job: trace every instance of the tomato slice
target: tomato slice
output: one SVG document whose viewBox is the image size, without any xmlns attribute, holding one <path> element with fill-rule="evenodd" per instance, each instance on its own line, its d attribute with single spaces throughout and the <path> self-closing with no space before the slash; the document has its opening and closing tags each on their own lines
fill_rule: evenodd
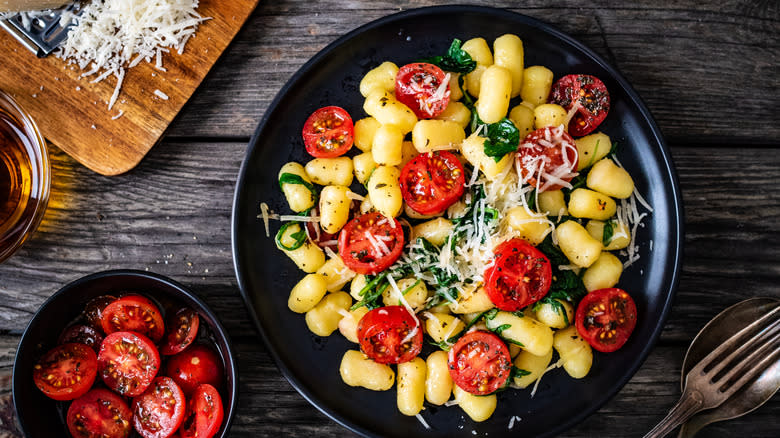
<svg viewBox="0 0 780 438">
<path fill-rule="evenodd" d="M 348 268 L 360 274 L 372 275 L 384 270 L 393 264 L 401 255 L 404 244 L 404 237 L 403 230 L 399 222 L 394 218 L 387 218 L 377 212 L 370 212 L 355 218 L 346 224 L 340 233 L 338 246 L 339 254 Z"/>
<path fill-rule="evenodd" d="M 130 397 L 134 397 L 144 392 L 158 372 L 160 364 L 159 353 L 150 339 L 140 334 L 131 332 L 115 332 L 108 335 L 102 343 L 98 356 L 98 368 L 103 381 L 109 388 L 122 395 Z"/>
<path fill-rule="evenodd" d="M 103 335 L 94 328 L 90 326 L 81 324 L 75 324 L 66 328 L 61 334 L 58 340 L 58 344 L 73 343 L 77 343 L 87 345 L 97 353 L 103 340 Z"/>
<path fill-rule="evenodd" d="M 181 438 L 209 438 L 214 436 L 219 430 L 223 420 L 224 413 L 221 398 L 217 390 L 213 386 L 206 384 L 202 384 L 197 387 L 192 397 L 189 401 L 186 416 L 180 432 Z"/>
<path fill-rule="evenodd" d="M 635 302 L 624 290 L 617 288 L 607 288 L 593 291 L 587 294 L 578 305 L 575 317 L 577 330 L 582 337 L 595 349 L 602 352 L 612 352 L 617 350 L 625 344 L 635 327 L 637 320 L 637 312 Z"/>
<path fill-rule="evenodd" d="M 421 352 L 423 341 L 423 334 L 415 317 L 403 306 L 385 306 L 370 311 L 360 319 L 358 326 L 358 335 L 361 351 L 376 362 L 384 364 L 396 364 L 411 361 Z"/>
<path fill-rule="evenodd" d="M 490 299 L 499 309 L 507 311 L 517 311 L 543 298 L 550 289 L 552 277 L 551 263 L 543 253 L 522 239 L 514 238 L 499 245 L 493 250 L 496 255 L 495 263 L 485 271 L 485 289 Z"/>
<path fill-rule="evenodd" d="M 184 394 L 174 380 L 168 377 L 157 377 L 147 389 L 140 395 L 134 398 L 132 402 L 133 408 L 133 425 L 136 431 L 145 438 L 162 438 L 171 436 L 179 427 L 185 416 L 186 403 Z"/>
<path fill-rule="evenodd" d="M 201 384 L 209 384 L 216 387 L 220 387 L 223 379 L 224 371 L 223 364 L 220 356 L 211 348 L 205 345 L 199 344 L 191 346 L 182 352 L 170 358 L 166 367 L 166 374 L 175 380 L 177 384 L 181 387 L 185 394 L 191 394 Z"/>
<path fill-rule="evenodd" d="M 83 314 L 88 324 L 98 330 L 103 331 L 102 322 L 102 315 L 105 308 L 111 303 L 116 300 L 115 296 L 105 295 L 94 298 L 87 303 Z"/>
<path fill-rule="evenodd" d="M 129 436 L 132 429 L 131 422 L 133 415 L 126 402 L 118 395 L 102 388 L 95 388 L 73 402 L 68 409 L 66 417 L 67 425 L 71 435 L 76 438 L 100 438 L 104 437 L 125 438 Z"/>
<path fill-rule="evenodd" d="M 448 366 L 450 374 L 454 382 L 463 390 L 476 395 L 487 395 L 504 386 L 509 378 L 511 373 L 512 365 L 510 353 L 505 343 L 494 333 L 478 330 L 464 334 L 449 351 Z"/>
<path fill-rule="evenodd" d="M 181 308 L 170 317 L 166 326 L 167 332 L 165 338 L 165 342 L 160 349 L 160 353 L 164 355 L 171 355 L 179 353 L 188 347 L 197 337 L 199 326 L 199 316 L 192 308 Z"/>
<path fill-rule="evenodd" d="M 463 166 L 454 154 L 446 151 L 436 151 L 431 153 L 422 153 L 418 155 L 404 166 L 401 172 L 399 180 L 404 201 L 414 210 L 421 214 L 428 215 L 440 213 L 459 200 L 464 190 L 465 179 Z"/>
<path fill-rule="evenodd" d="M 158 307 L 151 300 L 139 295 L 127 295 L 109 304 L 102 312 L 102 326 L 105 333 L 108 334 L 121 331 L 131 331 L 147 336 L 156 342 L 160 340 L 164 333 L 164 325 L 161 313 Z"/>
<path fill-rule="evenodd" d="M 395 82 L 395 91 L 396 99 L 411 109 L 420 119 L 429 119 L 440 115 L 448 106 L 450 97 L 449 78 L 442 69 L 435 65 L 427 63 L 413 63 L 402 66 L 396 75 Z"/>
<path fill-rule="evenodd" d="M 331 158 L 343 155 L 350 149 L 354 141 L 354 125 L 352 119 L 345 109 L 335 106 L 327 106 L 317 110 L 309 116 L 304 125 L 302 135 L 307 152 L 314 157 L 323 158 Z"/>
<path fill-rule="evenodd" d="M 568 126 L 568 132 L 575 136 L 584 136 L 595 130 L 605 119 L 610 109 L 610 97 L 606 87 L 600 79 L 594 76 L 579 74 L 571 74 L 560 78 L 553 86 L 549 101 L 560 105 L 569 111 L 577 104 L 577 109 Z"/>
<path fill-rule="evenodd" d="M 96 353 L 86 345 L 78 343 L 67 343 L 58 346 L 48 352 L 34 365 L 33 378 L 35 385 L 48 397 L 58 401 L 73 400 L 88 392 L 96 377 L 98 367 Z"/>
<path fill-rule="evenodd" d="M 522 181 L 530 185 L 537 187 L 540 192 L 557 190 L 563 187 L 562 181 L 568 183 L 573 177 L 577 175 L 576 171 L 578 164 L 578 152 L 573 138 L 560 127 L 543 127 L 528 134 L 518 148 L 517 160 L 522 174 Z"/>
</svg>

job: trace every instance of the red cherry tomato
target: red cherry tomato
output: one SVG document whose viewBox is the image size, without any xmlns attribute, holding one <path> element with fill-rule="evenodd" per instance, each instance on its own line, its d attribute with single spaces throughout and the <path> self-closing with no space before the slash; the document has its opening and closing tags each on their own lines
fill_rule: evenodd
<svg viewBox="0 0 780 438">
<path fill-rule="evenodd" d="M 507 311 L 516 311 L 543 298 L 550 289 L 552 277 L 552 271 L 549 259 L 540 251 L 522 239 L 515 238 L 497 246 L 494 250 L 496 256 L 495 263 L 485 271 L 485 289 L 490 299 L 499 309 Z"/>
<path fill-rule="evenodd" d="M 610 108 L 610 96 L 603 82 L 595 76 L 578 74 L 572 74 L 561 78 L 553 85 L 549 101 L 562 106 L 568 111 L 576 104 L 579 108 L 569 123 L 568 130 L 570 134 L 577 137 L 587 135 L 596 129 L 606 117 Z"/>
<path fill-rule="evenodd" d="M 103 335 L 94 328 L 90 326 L 81 324 L 75 324 L 68 327 L 63 331 L 58 340 L 58 344 L 73 343 L 77 343 L 86 345 L 93 349 L 96 353 L 98 351 L 103 340 Z"/>
<path fill-rule="evenodd" d="M 569 182 L 576 174 L 578 163 L 578 153 L 573 138 L 560 127 L 544 127 L 529 133 L 521 143 L 518 149 L 517 159 L 522 175 L 522 180 L 531 186 L 538 187 L 540 192 L 557 190 L 563 187 L 561 181 Z"/>
<path fill-rule="evenodd" d="M 132 429 L 131 421 L 134 417 L 127 404 L 120 396 L 102 388 L 95 388 L 72 402 L 67 412 L 67 425 L 71 435 L 76 438 L 94 438 L 101 437 L 124 438 L 128 437 Z"/>
<path fill-rule="evenodd" d="M 180 430 L 180 436 L 183 438 L 209 438 L 214 436 L 219 430 L 222 423 L 224 414 L 221 398 L 216 388 L 208 384 L 202 384 L 197 387 L 189 401 L 185 419 Z"/>
<path fill-rule="evenodd" d="M 160 360 L 159 353 L 150 339 L 140 334 L 131 332 L 115 332 L 108 335 L 103 342 L 98 355 L 98 368 L 103 381 L 108 387 L 121 395 L 129 397 L 134 397 L 144 392 L 151 383 L 160 368 Z"/>
<path fill-rule="evenodd" d="M 136 431 L 145 438 L 162 438 L 171 436 L 179 427 L 185 416 L 186 403 L 184 394 L 177 384 L 170 377 L 157 377 L 143 393 L 133 399 L 133 425 Z"/>
<path fill-rule="evenodd" d="M 33 376 L 34 383 L 48 397 L 58 401 L 71 400 L 78 398 L 88 392 L 96 377 L 98 367 L 95 352 L 88 346 L 78 343 L 67 343 L 56 347 L 48 352 L 34 365 Z"/>
<path fill-rule="evenodd" d="M 602 352 L 614 352 L 623 346 L 635 328 L 637 317 L 636 305 L 633 300 L 624 290 L 616 288 L 607 288 L 593 291 L 586 295 L 578 305 L 575 317 L 577 330 L 582 337 L 595 349 Z"/>
<path fill-rule="evenodd" d="M 509 378 L 511 373 L 512 365 L 510 353 L 506 345 L 499 337 L 492 333 L 484 331 L 477 330 L 464 334 L 449 351 L 448 366 L 450 374 L 454 382 L 465 391 L 477 395 L 487 395 L 504 386 Z"/>
<path fill-rule="evenodd" d="M 344 109 L 336 106 L 327 106 L 317 110 L 309 116 L 304 125 L 302 135 L 307 152 L 311 155 L 320 158 L 331 158 L 343 155 L 350 149 L 354 141 L 354 125 L 351 117 Z"/>
<path fill-rule="evenodd" d="M 196 344 L 191 346 L 180 353 L 170 358 L 166 368 L 166 374 L 173 379 L 181 387 L 185 394 L 189 395 L 201 384 L 209 384 L 217 387 L 221 386 L 224 373 L 224 369 L 222 361 L 220 357 L 214 350 L 207 346 L 200 344 Z"/>
<path fill-rule="evenodd" d="M 429 119 L 440 115 L 448 106 L 450 97 L 449 78 L 439 67 L 428 63 L 413 63 L 402 66 L 396 75 L 395 82 L 395 91 L 396 99 L 411 109 L 420 119 Z"/>
<path fill-rule="evenodd" d="M 338 246 L 340 255 L 345 265 L 352 270 L 361 274 L 373 275 L 384 270 L 393 264 L 401 255 L 404 244 L 403 230 L 399 222 L 393 218 L 387 218 L 376 212 L 370 212 L 355 218 L 346 224 L 340 233 Z"/>
<path fill-rule="evenodd" d="M 166 326 L 167 330 L 165 341 L 159 352 L 164 355 L 171 355 L 176 354 L 184 350 L 194 341 L 197 336 L 199 327 L 199 316 L 193 309 L 189 308 L 180 309 L 170 317 Z"/>
<path fill-rule="evenodd" d="M 361 351 L 376 362 L 384 364 L 394 364 L 407 362 L 415 358 L 421 352 L 423 341 L 423 334 L 415 318 L 402 306 L 385 306 L 370 311 L 360 319 L 358 326 L 358 335 Z"/>
<path fill-rule="evenodd" d="M 161 313 L 158 307 L 148 299 L 139 295 L 127 295 L 112 302 L 102 311 L 102 326 L 105 333 L 108 334 L 120 331 L 131 331 L 147 336 L 156 342 L 160 340 L 164 333 L 164 325 Z"/>
<path fill-rule="evenodd" d="M 404 166 L 401 172 L 399 180 L 400 186 L 404 200 L 413 210 L 425 215 L 436 214 L 445 210 L 460 198 L 464 190 L 465 179 L 463 166 L 454 154 L 446 151 L 438 151 L 430 153 L 422 153 L 418 155 Z"/>
<path fill-rule="evenodd" d="M 87 303 L 83 314 L 88 324 L 97 330 L 103 332 L 102 323 L 102 314 L 105 308 L 111 303 L 116 300 L 115 296 L 105 295 L 94 298 Z"/>
</svg>

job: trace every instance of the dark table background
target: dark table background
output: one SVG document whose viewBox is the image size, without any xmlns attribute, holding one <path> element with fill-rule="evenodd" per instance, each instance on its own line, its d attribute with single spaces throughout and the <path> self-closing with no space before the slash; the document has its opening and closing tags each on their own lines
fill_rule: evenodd
<svg viewBox="0 0 780 438">
<path fill-rule="evenodd" d="M 445 3 L 440 1 L 264 0 L 162 140 L 134 170 L 119 177 L 102 177 L 87 170 L 52 145 L 53 183 L 49 208 L 39 230 L 20 252 L 0 266 L 0 436 L 15 436 L 9 386 L 12 362 L 21 332 L 43 301 L 64 284 L 95 271 L 119 268 L 145 269 L 167 275 L 193 288 L 217 312 L 233 338 L 241 372 L 239 407 L 230 436 L 342 437 L 352 435 L 308 404 L 283 378 L 260 341 L 238 293 L 230 252 L 230 214 L 235 181 L 249 138 L 271 100 L 296 69 L 334 39 L 367 22 L 404 9 Z M 617 436 L 640 437 L 662 418 L 679 396 L 680 367 L 688 344 L 703 325 L 725 307 L 752 296 L 780 296 L 780 96 L 780 4 L 775 0 L 736 1 L 732 0 L 558 1 L 526 0 L 522 2 L 482 1 L 469 3 L 503 7 L 549 22 L 587 44 L 621 71 L 636 88 L 653 113 L 670 146 L 681 183 L 686 215 L 684 272 L 672 311 L 657 346 L 632 380 L 608 403 L 564 437 Z M 776 437 L 780 435 L 780 397 L 776 396 L 763 407 L 743 418 L 709 426 L 700 437 Z"/>
</svg>

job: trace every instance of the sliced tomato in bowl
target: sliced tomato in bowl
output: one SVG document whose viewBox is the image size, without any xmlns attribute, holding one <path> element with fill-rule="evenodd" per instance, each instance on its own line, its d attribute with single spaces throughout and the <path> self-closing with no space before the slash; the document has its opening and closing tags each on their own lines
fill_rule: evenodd
<svg viewBox="0 0 780 438">
<path fill-rule="evenodd" d="M 602 352 L 612 352 L 617 350 L 625 344 L 636 326 L 637 318 L 637 312 L 635 303 L 628 293 L 618 288 L 607 288 L 593 291 L 587 294 L 579 303 L 575 314 L 576 328 L 580 335 L 585 340 L 595 349 Z"/>
<path fill-rule="evenodd" d="M 77 343 L 87 345 L 97 353 L 103 340 L 103 335 L 91 326 L 82 324 L 75 324 L 66 328 L 61 334 L 58 340 L 58 344 Z"/>
<path fill-rule="evenodd" d="M 164 355 L 174 355 L 186 349 L 197 338 L 200 322 L 200 320 L 197 312 L 190 308 L 185 307 L 180 309 L 170 316 L 166 328 L 165 341 L 160 349 L 160 353 Z"/>
<path fill-rule="evenodd" d="M 144 392 L 159 371 L 160 365 L 160 358 L 158 350 L 150 339 L 140 334 L 131 332 L 115 332 L 108 335 L 102 343 L 98 356 L 98 367 L 102 380 L 111 390 L 128 397 L 134 397 Z"/>
<path fill-rule="evenodd" d="M 373 275 L 386 269 L 394 263 L 402 254 L 404 243 L 404 233 L 401 224 L 394 218 L 387 218 L 377 212 L 369 212 L 353 219 L 344 226 L 339 235 L 338 247 L 340 256 L 346 266 L 357 273 Z"/>
<path fill-rule="evenodd" d="M 510 376 L 512 368 L 511 356 L 505 343 L 493 333 L 479 330 L 475 330 L 463 335 L 450 350 L 448 356 L 448 368 L 454 383 L 467 392 L 477 395 L 485 395 L 490 394 L 505 386 Z"/>
<path fill-rule="evenodd" d="M 352 146 L 354 142 L 354 125 L 351 117 L 346 110 L 337 106 L 327 106 L 317 110 L 309 116 L 304 125 L 302 135 L 307 152 L 311 155 L 318 158 L 333 158 L 345 154 Z"/>
<path fill-rule="evenodd" d="M 130 435 L 132 428 L 133 413 L 122 397 L 104 388 L 95 388 L 79 398 L 73 401 L 68 409 L 66 416 L 67 427 L 73 437 L 78 438 L 110 437 L 115 438 L 125 438 Z"/>
<path fill-rule="evenodd" d="M 456 156 L 450 152 L 444 151 L 435 151 L 433 152 L 419 154 L 404 166 L 401 172 L 399 181 L 403 198 L 409 207 L 421 214 L 428 215 L 441 213 L 460 199 L 464 191 L 465 178 L 463 166 Z"/>
<path fill-rule="evenodd" d="M 179 433 L 182 438 L 209 438 L 214 436 L 219 430 L 223 420 L 224 414 L 224 410 L 219 392 L 212 385 L 206 384 L 202 384 L 197 387 L 189 400 L 185 418 Z"/>
<path fill-rule="evenodd" d="M 407 362 L 415 358 L 421 352 L 423 341 L 423 333 L 415 317 L 403 306 L 385 306 L 370 311 L 362 317 L 358 324 L 358 335 L 361 351 L 376 362 L 384 364 L 394 364 Z"/>
<path fill-rule="evenodd" d="M 435 65 L 427 63 L 413 63 L 402 66 L 396 75 L 395 82 L 395 91 L 396 99 L 411 109 L 420 119 L 429 119 L 440 115 L 448 106 L 450 97 L 449 78 L 442 69 Z"/>
<path fill-rule="evenodd" d="M 546 127 L 538 129 L 528 134 L 520 144 L 517 155 L 518 164 L 523 182 L 538 188 L 540 192 L 557 190 L 562 188 L 574 178 L 578 165 L 578 153 L 574 139 L 561 127 Z"/>
<path fill-rule="evenodd" d="M 186 402 L 184 394 L 174 380 L 168 377 L 157 377 L 147 389 L 140 395 L 134 398 L 132 402 L 133 410 L 133 428 L 145 438 L 161 438 L 171 436 L 179 427 L 184 419 L 186 407 Z"/>
<path fill-rule="evenodd" d="M 87 322 L 87 324 L 98 330 L 103 331 L 102 322 L 102 317 L 104 309 L 116 299 L 116 297 L 109 295 L 103 295 L 90 300 L 85 307 L 83 315 Z"/>
<path fill-rule="evenodd" d="M 514 238 L 499 245 L 494 249 L 495 261 L 493 265 L 486 270 L 484 275 L 485 283 L 484 287 L 490 299 L 499 309 L 507 311 L 516 311 L 536 302 L 545 296 L 549 290 L 552 283 L 552 268 L 549 259 L 540 251 L 522 239 Z"/>
<path fill-rule="evenodd" d="M 162 338 L 165 330 L 162 315 L 158 307 L 150 300 L 140 295 L 127 295 L 108 304 L 102 312 L 102 326 L 105 333 L 108 334 L 121 331 L 130 331 L 139 333 L 150 338 L 156 342 Z"/>
<path fill-rule="evenodd" d="M 550 103 L 555 103 L 570 111 L 576 106 L 576 111 L 569 123 L 568 132 L 572 135 L 577 137 L 587 135 L 596 129 L 606 117 L 610 109 L 610 97 L 607 88 L 600 79 L 592 75 L 576 74 L 571 74 L 562 77 L 553 85 L 549 99 Z"/>
<path fill-rule="evenodd" d="M 220 387 L 222 382 L 224 371 L 224 367 L 221 359 L 218 353 L 208 346 L 201 344 L 191 346 L 180 353 L 170 358 L 166 366 L 166 374 L 174 380 L 181 387 L 185 394 L 190 394 L 201 384 L 209 384 L 216 387 Z"/>
<path fill-rule="evenodd" d="M 36 386 L 48 397 L 58 401 L 73 400 L 88 392 L 95 380 L 98 369 L 98 361 L 95 352 L 87 345 L 79 343 L 67 343 L 58 346 L 46 353 L 33 367 L 33 379 Z"/>
</svg>

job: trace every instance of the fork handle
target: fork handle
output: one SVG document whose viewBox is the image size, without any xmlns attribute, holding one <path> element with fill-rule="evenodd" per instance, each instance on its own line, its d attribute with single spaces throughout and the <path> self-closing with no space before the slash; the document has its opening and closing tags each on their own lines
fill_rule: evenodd
<svg viewBox="0 0 780 438">
<path fill-rule="evenodd" d="M 658 423 L 653 429 L 644 436 L 644 438 L 662 438 L 678 426 L 687 420 L 702 409 L 703 401 L 703 397 L 701 393 L 695 390 L 689 392 L 685 392 L 681 398 L 677 403 L 670 411 L 665 418 Z"/>
</svg>

